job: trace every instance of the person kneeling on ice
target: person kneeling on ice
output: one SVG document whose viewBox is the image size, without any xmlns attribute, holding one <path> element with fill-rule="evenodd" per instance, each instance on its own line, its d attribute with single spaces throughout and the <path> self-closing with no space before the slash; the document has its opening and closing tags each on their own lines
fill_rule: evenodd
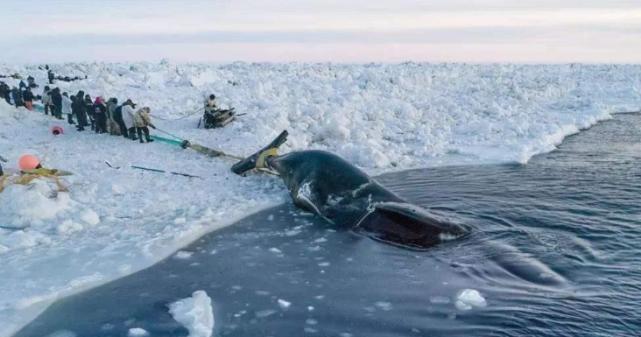
<svg viewBox="0 0 641 337">
<path fill-rule="evenodd" d="M 156 130 L 156 128 L 151 122 L 149 114 L 150 114 L 150 107 L 143 107 L 136 112 L 134 116 L 134 123 L 136 127 L 137 134 L 140 141 L 140 143 L 144 143 L 143 136 L 143 132 L 147 142 L 154 142 L 150 137 L 148 126 Z"/>
<path fill-rule="evenodd" d="M 204 109 L 203 120 L 203 124 L 205 129 L 213 128 L 214 118 L 215 113 L 218 109 L 217 105 L 215 101 L 216 97 L 214 94 L 211 94 L 208 99 L 205 100 Z"/>
<path fill-rule="evenodd" d="M 207 129 L 219 127 L 223 127 L 234 119 L 234 108 L 228 109 L 220 109 L 217 105 L 215 100 L 216 96 L 212 93 L 205 102 L 203 120 L 204 124 L 204 128 Z"/>
<path fill-rule="evenodd" d="M 436 215 L 416 205 L 412 205 L 385 188 L 358 168 L 336 155 L 328 152 L 311 150 L 293 152 L 283 155 L 278 155 L 277 150 L 286 140 L 288 134 L 285 130 L 270 144 L 251 156 L 244 159 L 233 165 L 232 171 L 240 176 L 253 169 L 266 169 L 277 173 L 288 188 L 295 205 L 305 210 L 316 214 L 333 224 L 384 242 L 412 249 L 425 249 L 447 240 L 462 236 L 466 231 L 464 227 L 444 217 Z"/>
<path fill-rule="evenodd" d="M 64 186 L 60 180 L 60 177 L 72 175 L 70 174 L 72 173 L 60 170 L 44 168 L 41 164 L 40 160 L 34 155 L 27 154 L 20 157 L 18 163 L 19 169 L 20 169 L 19 173 L 11 175 L 0 175 L 0 192 L 2 192 L 7 185 L 14 184 L 26 185 L 37 179 L 49 179 L 55 182 L 59 192 L 65 192 L 69 190 Z"/>
</svg>

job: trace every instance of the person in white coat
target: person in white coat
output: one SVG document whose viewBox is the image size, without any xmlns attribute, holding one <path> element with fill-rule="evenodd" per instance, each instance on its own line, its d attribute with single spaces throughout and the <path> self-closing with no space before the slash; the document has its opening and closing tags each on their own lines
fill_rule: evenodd
<svg viewBox="0 0 641 337">
<path fill-rule="evenodd" d="M 73 120 L 72 105 L 72 101 L 69 97 L 67 92 L 62 93 L 62 113 L 67 115 L 69 125 L 70 124 L 75 124 Z"/>
<path fill-rule="evenodd" d="M 51 114 L 54 115 L 53 108 L 53 106 L 50 94 L 50 88 L 49 86 L 45 86 L 43 92 L 41 96 L 41 101 L 44 107 L 44 111 L 45 115 L 48 115 L 49 111 L 51 111 Z"/>
<path fill-rule="evenodd" d="M 122 117 L 125 125 L 128 131 L 128 134 L 132 140 L 137 140 L 136 135 L 136 129 L 134 120 L 135 112 L 134 107 L 135 109 L 135 104 L 130 100 L 132 99 L 127 99 L 121 108 L 122 112 Z"/>
</svg>

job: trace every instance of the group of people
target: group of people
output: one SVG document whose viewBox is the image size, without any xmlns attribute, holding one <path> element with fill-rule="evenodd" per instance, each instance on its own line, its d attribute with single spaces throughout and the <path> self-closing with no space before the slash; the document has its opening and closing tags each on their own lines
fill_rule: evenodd
<svg viewBox="0 0 641 337">
<path fill-rule="evenodd" d="M 17 106 L 23 106 L 30 110 L 33 110 L 33 102 L 36 97 L 34 95 L 32 89 L 37 87 L 33 81 L 31 76 L 29 79 L 29 85 L 25 84 L 24 81 L 20 81 L 19 87 L 11 87 L 6 83 L 0 80 L 0 99 L 3 99 L 9 104 Z"/>
<path fill-rule="evenodd" d="M 148 106 L 136 109 L 136 105 L 130 98 L 120 105 L 116 97 L 105 100 L 102 96 L 98 96 L 94 99 L 88 94 L 81 90 L 75 94 L 69 94 L 56 87 L 45 86 L 41 95 L 36 97 L 31 89 L 39 87 L 30 81 L 30 85 L 11 88 L 4 82 L 0 82 L 0 97 L 5 99 L 8 104 L 18 107 L 24 107 L 30 110 L 34 110 L 33 101 L 39 98 L 44 108 L 44 114 L 62 120 L 66 114 L 68 124 L 76 126 L 77 131 L 84 131 L 87 126 L 97 133 L 108 133 L 112 135 L 121 135 L 126 138 L 142 142 L 153 142 L 150 136 L 149 128 L 155 128 L 150 116 L 151 110 Z"/>
<path fill-rule="evenodd" d="M 56 76 L 52 70 L 50 69 L 48 65 L 46 65 L 45 68 L 47 71 L 47 75 L 49 83 L 50 84 L 54 84 L 55 80 L 67 82 L 71 82 L 84 79 L 88 79 L 87 78 L 86 74 L 84 78 L 79 76 L 72 77 L 68 76 L 59 76 L 61 75 Z"/>
<path fill-rule="evenodd" d="M 69 95 L 65 92 L 61 94 L 59 88 L 50 89 L 47 85 L 43 91 L 42 100 L 45 114 L 51 113 L 55 118 L 62 119 L 62 114 L 67 115 L 68 124 L 75 125 L 78 131 L 84 131 L 87 126 L 97 133 L 108 133 L 112 135 L 119 135 L 132 140 L 138 140 L 142 143 L 154 141 L 150 138 L 149 127 L 156 129 L 150 118 L 151 111 L 149 107 L 136 108 L 136 104 L 130 99 L 119 105 L 118 99 L 113 97 L 106 100 L 101 96 L 93 98 L 82 90 L 74 95 Z"/>
<path fill-rule="evenodd" d="M 57 78 L 49 67 L 45 66 L 49 83 L 44 87 L 41 95 L 34 95 L 33 90 L 39 87 L 32 76 L 27 77 L 28 85 L 21 80 L 19 87 L 11 87 L 4 82 L 0 81 L 0 99 L 4 98 L 8 104 L 18 107 L 24 107 L 29 110 L 34 110 L 34 100 L 40 100 L 44 108 L 44 114 L 62 120 L 65 114 L 68 123 L 76 126 L 78 131 L 84 131 L 87 126 L 97 133 L 108 133 L 112 135 L 120 135 L 133 140 L 138 140 L 142 143 L 147 142 L 152 142 L 149 132 L 149 128 L 156 128 L 151 121 L 149 107 L 136 108 L 136 105 L 130 98 L 120 105 L 117 98 L 110 98 L 106 101 L 101 95 L 94 99 L 83 91 L 78 91 L 75 95 L 64 92 L 58 87 L 51 85 Z M 235 119 L 235 109 L 220 109 L 216 102 L 216 96 L 212 94 L 205 100 L 203 121 L 205 129 L 222 127 Z M 11 78 L 20 79 L 17 74 Z"/>
</svg>

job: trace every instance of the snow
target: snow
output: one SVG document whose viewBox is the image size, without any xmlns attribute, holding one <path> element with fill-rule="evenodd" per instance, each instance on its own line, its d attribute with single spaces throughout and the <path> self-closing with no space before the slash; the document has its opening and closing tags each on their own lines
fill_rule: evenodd
<svg viewBox="0 0 641 337">
<path fill-rule="evenodd" d="M 180 300 L 169 305 L 169 310 L 174 319 L 185 327 L 189 332 L 189 337 L 211 337 L 213 333 L 214 321 L 213 311 L 210 298 L 204 290 L 194 291 L 191 297 Z"/>
<path fill-rule="evenodd" d="M 48 335 L 45 337 L 77 337 L 77 334 L 71 331 L 67 330 L 59 330 Z"/>
<path fill-rule="evenodd" d="M 287 301 L 283 299 L 278 299 L 277 302 L 279 306 L 282 309 L 287 309 L 291 306 L 291 302 Z"/>
<path fill-rule="evenodd" d="M 89 225 L 97 225 L 100 221 L 98 214 L 92 210 L 91 209 L 87 209 L 81 213 L 80 218 L 82 221 Z"/>
<path fill-rule="evenodd" d="M 271 252 L 275 254 L 282 254 L 282 251 L 279 249 L 275 247 L 272 247 L 268 250 Z"/>
<path fill-rule="evenodd" d="M 141 328 L 132 328 L 128 330 L 128 337 L 144 337 L 149 336 L 149 332 Z"/>
<path fill-rule="evenodd" d="M 388 311 L 392 310 L 392 304 L 389 302 L 380 301 L 375 303 L 375 306 L 384 311 Z"/>
<path fill-rule="evenodd" d="M 178 259 L 190 259 L 193 254 L 193 252 L 185 251 L 181 251 L 183 250 L 179 251 L 175 254 L 175 258 Z"/>
<path fill-rule="evenodd" d="M 127 98 L 152 109 L 152 117 L 159 128 L 195 142 L 238 155 L 249 155 L 287 128 L 291 135 L 281 152 L 302 149 L 321 149 L 335 152 L 371 174 L 427 166 L 511 162 L 526 163 L 533 155 L 553 150 L 566 136 L 610 117 L 612 112 L 637 110 L 641 104 L 641 65 L 551 65 L 379 64 L 357 65 L 315 64 L 174 64 L 166 62 L 126 64 L 65 64 L 52 66 L 55 74 L 88 77 L 85 81 L 55 83 L 70 94 L 82 89 L 92 95 L 115 96 L 122 102 Z M 0 255 L 4 285 L 0 290 L 0 337 L 8 336 L 56 299 L 138 271 L 172 254 L 200 236 L 230 224 L 247 215 L 291 199 L 279 179 L 261 174 L 242 178 L 228 171 L 234 161 L 209 157 L 158 142 L 143 145 L 118 137 L 77 132 L 63 121 L 56 121 L 39 113 L 13 108 L 0 101 L 0 155 L 11 161 L 3 167 L 13 170 L 20 154 L 38 154 L 45 166 L 73 172 L 62 180 L 70 192 L 58 192 L 51 181 L 36 181 L 27 186 L 11 185 L 0 194 Z M 205 130 L 196 128 L 204 95 L 214 92 L 222 106 L 233 106 L 243 115 L 223 129 Z M 47 73 L 34 66 L 0 65 L 0 74 L 18 73 L 34 76 L 43 87 Z M 130 169 L 132 164 L 202 176 L 202 180 Z M 63 125 L 66 134 L 57 137 L 48 132 L 53 125 Z M 1 79 L 14 86 L 13 79 Z M 271 252 L 282 254 L 276 246 Z"/>
<path fill-rule="evenodd" d="M 49 182 L 41 180 L 37 180 L 28 186 L 18 185 L 9 185 L 0 195 L 0 202 L 3 206 L 0 210 L 0 219 L 6 219 L 11 223 L 3 224 L 12 227 L 38 226 L 44 225 L 51 220 L 58 217 L 66 217 L 65 213 L 72 208 L 73 202 L 67 193 L 58 193 L 54 199 L 51 194 L 55 194 L 55 190 L 51 187 Z"/>
<path fill-rule="evenodd" d="M 486 307 L 487 303 L 484 297 L 477 290 L 473 289 L 465 289 L 458 293 L 456 300 L 455 305 L 457 309 L 463 311 L 467 311 L 472 309 L 476 307 Z"/>
</svg>

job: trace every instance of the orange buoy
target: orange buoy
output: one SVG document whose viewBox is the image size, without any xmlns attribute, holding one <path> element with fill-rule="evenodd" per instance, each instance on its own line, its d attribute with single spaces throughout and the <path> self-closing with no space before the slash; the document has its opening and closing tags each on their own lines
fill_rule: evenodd
<svg viewBox="0 0 641 337">
<path fill-rule="evenodd" d="M 19 165 L 20 170 L 25 171 L 32 170 L 36 169 L 40 167 L 40 161 L 35 155 L 27 154 L 28 155 L 24 155 L 19 158 L 18 167 Z"/>
</svg>

